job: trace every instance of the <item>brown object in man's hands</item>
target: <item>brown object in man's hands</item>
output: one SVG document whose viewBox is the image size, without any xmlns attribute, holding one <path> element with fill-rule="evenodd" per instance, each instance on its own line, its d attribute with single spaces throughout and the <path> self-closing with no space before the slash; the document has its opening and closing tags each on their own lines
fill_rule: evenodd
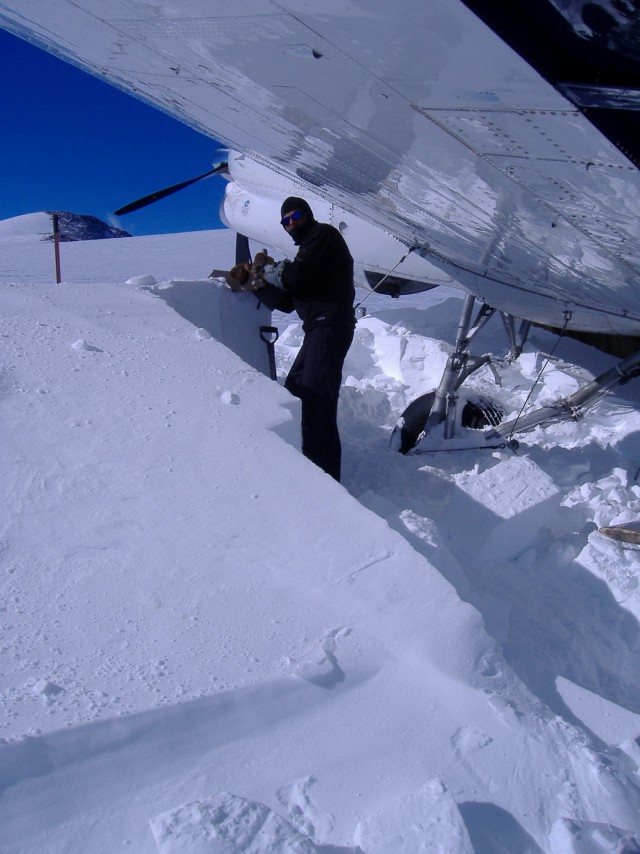
<svg viewBox="0 0 640 854">
<path fill-rule="evenodd" d="M 262 270 L 267 265 L 274 263 L 274 259 L 269 256 L 266 249 L 256 254 L 253 263 L 246 262 L 236 265 L 224 276 L 231 289 L 236 292 L 248 291 L 252 291 L 264 286 L 264 282 L 261 277 Z"/>
<path fill-rule="evenodd" d="M 248 282 L 252 272 L 250 264 L 245 262 L 234 266 L 230 271 L 231 278 L 240 285 L 244 285 Z"/>
<path fill-rule="evenodd" d="M 267 254 L 267 250 L 263 249 L 262 251 L 257 253 L 254 260 L 253 265 L 253 270 L 257 275 L 262 271 L 265 266 L 269 265 L 273 265 L 275 263 L 273 258 Z"/>
</svg>

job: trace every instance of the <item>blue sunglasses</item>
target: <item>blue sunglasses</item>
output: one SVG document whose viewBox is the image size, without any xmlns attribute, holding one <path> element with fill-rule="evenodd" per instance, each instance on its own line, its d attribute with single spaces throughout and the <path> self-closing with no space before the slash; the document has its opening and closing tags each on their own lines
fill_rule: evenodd
<svg viewBox="0 0 640 854">
<path fill-rule="evenodd" d="M 305 215 L 302 211 L 293 211 L 290 215 L 284 216 L 281 220 L 281 225 L 285 226 L 292 222 L 297 222 L 301 220 Z"/>
</svg>

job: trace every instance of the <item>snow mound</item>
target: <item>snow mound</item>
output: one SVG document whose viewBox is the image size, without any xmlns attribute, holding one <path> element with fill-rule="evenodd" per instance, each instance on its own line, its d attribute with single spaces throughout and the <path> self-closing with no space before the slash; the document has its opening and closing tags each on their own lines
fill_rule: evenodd
<svg viewBox="0 0 640 854">
<path fill-rule="evenodd" d="M 399 799 L 371 818 L 360 823 L 355 833 L 355 842 L 368 854 L 431 854 L 436 851 L 451 854 L 475 854 L 463 819 L 453 798 L 441 780 L 433 779 L 426 784 L 420 792 Z"/>
<path fill-rule="evenodd" d="M 611 825 L 565 819 L 560 819 L 555 823 L 550 835 L 551 849 L 551 854 L 640 854 L 640 835 L 636 835 L 629 831 L 625 831 Z"/>
<path fill-rule="evenodd" d="M 0 848 L 3 854 L 100 854 L 187 851 L 314 851 L 325 854 L 439 851 L 449 854 L 632 854 L 640 827 L 640 552 L 599 534 L 599 526 L 640 516 L 640 416 L 633 382 L 603 400 L 581 420 L 527 433 L 516 454 L 469 429 L 447 444 L 435 435 L 414 454 L 389 453 L 389 433 L 408 403 L 437 384 L 460 313 L 460 300 L 429 292 L 401 302 L 372 296 L 346 361 L 338 415 L 343 443 L 343 486 L 304 459 L 299 448 L 300 404 L 268 376 L 256 300 L 203 277 L 234 262 L 233 234 L 220 232 L 75 242 L 62 246 L 63 284 L 52 283 L 53 247 L 28 234 L 3 243 L 0 272 L 1 532 L 0 661 Z M 564 337 L 553 361 L 545 357 L 557 342 L 547 331 L 533 329 L 521 361 L 504 360 L 493 328 L 478 333 L 477 352 L 495 352 L 495 364 L 469 377 L 469 388 L 514 414 L 612 366 L 614 359 Z M 275 314 L 281 333 L 275 347 L 280 382 L 303 337 L 298 321 Z M 134 287 L 124 282 L 143 271 L 159 284 Z"/>
<path fill-rule="evenodd" d="M 150 275 L 142 274 L 144 275 L 133 276 L 126 280 L 125 284 L 134 286 L 142 288 L 146 288 L 154 286 L 158 283 L 157 282 L 154 276 Z"/>
<path fill-rule="evenodd" d="M 317 854 L 318 850 L 315 844 L 298 832 L 286 821 L 263 804 L 250 801 L 229 793 L 223 793 L 207 800 L 188 803 L 152 819 L 150 823 L 160 854 L 255 854 Z"/>
<path fill-rule="evenodd" d="M 4 241 L 15 242 L 15 238 L 31 237 L 40 240 L 46 235 L 52 235 L 53 228 L 51 215 L 45 212 L 39 212 L 37 213 L 25 214 L 0 221 L 0 241 Z"/>
</svg>

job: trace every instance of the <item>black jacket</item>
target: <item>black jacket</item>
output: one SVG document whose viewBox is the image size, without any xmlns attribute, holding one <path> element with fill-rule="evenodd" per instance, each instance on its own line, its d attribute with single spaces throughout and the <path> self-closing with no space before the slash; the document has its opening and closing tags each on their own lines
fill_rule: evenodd
<svg viewBox="0 0 640 854">
<path fill-rule="evenodd" d="M 339 231 L 330 225 L 314 221 L 300 240 L 298 253 L 292 261 L 285 263 L 282 274 L 283 287 L 292 296 L 295 309 L 302 320 L 304 329 L 321 322 L 343 324 L 347 325 L 353 322 L 354 316 L 353 304 L 355 296 L 353 280 L 353 260 L 345 241 Z"/>
<path fill-rule="evenodd" d="M 285 261 L 282 273 L 282 282 L 284 289 L 279 295 L 279 304 L 270 305 L 277 289 L 269 285 L 255 293 L 270 307 L 289 312 L 294 308 L 303 322 L 304 331 L 320 323 L 346 326 L 355 324 L 353 304 L 355 297 L 353 278 L 353 260 L 346 243 L 338 230 L 330 225 L 313 221 L 300 239 L 298 253 L 292 261 Z"/>
</svg>

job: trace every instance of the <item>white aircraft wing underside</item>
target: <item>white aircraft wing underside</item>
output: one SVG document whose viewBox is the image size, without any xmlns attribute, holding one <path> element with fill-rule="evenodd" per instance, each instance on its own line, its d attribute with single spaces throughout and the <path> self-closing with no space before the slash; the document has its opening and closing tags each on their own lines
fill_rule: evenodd
<svg viewBox="0 0 640 854">
<path fill-rule="evenodd" d="M 400 238 L 486 301 L 517 316 L 560 326 L 632 334 L 640 334 L 640 177 L 637 167 L 570 103 L 458 0 L 242 0 L 32 0 L 0 0 L 0 25 L 148 101 L 235 150 L 245 152 L 275 170 L 298 177 L 320 195 Z"/>
</svg>

